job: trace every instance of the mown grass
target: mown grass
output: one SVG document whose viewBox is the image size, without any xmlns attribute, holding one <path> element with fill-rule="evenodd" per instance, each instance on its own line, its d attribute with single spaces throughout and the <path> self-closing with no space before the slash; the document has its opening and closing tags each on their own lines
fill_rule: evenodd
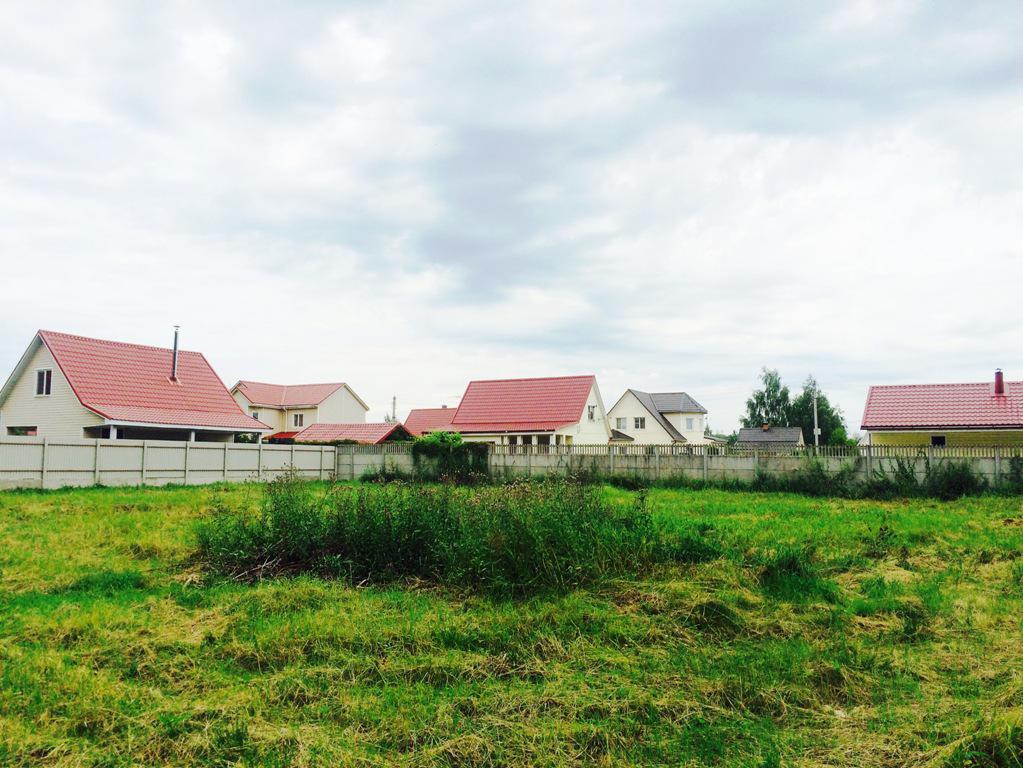
<svg viewBox="0 0 1023 768">
<path fill-rule="evenodd" d="M 318 575 L 283 576 L 250 582 L 221 577 L 195 560 L 197 520 L 224 506 L 260 511 L 259 487 L 0 493 L 0 765 L 118 766 L 123 765 L 453 765 L 1020 766 L 1023 683 L 1020 618 L 1023 601 L 1023 508 L 1019 499 L 980 497 L 955 502 L 921 501 L 869 502 L 721 491 L 652 490 L 646 502 L 653 520 L 698 553 L 684 563 L 658 565 L 640 577 L 612 575 L 591 586 L 503 599 L 470 587 L 396 578 L 366 586 Z M 636 501 L 632 492 L 605 488 L 605 502 L 625 508 Z"/>
</svg>

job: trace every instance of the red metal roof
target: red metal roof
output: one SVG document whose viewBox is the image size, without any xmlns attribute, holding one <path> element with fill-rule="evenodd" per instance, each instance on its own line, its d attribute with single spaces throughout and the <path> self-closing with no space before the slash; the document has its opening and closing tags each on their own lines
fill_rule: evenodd
<svg viewBox="0 0 1023 768">
<path fill-rule="evenodd" d="M 874 386 L 869 389 L 861 427 L 866 430 L 905 429 L 1023 428 L 1023 382 L 1005 382 L 1005 395 L 995 395 L 992 381 L 980 383 Z"/>
<path fill-rule="evenodd" d="M 580 421 L 590 392 L 596 382 L 593 375 L 481 381 L 471 381 L 451 422 L 452 430 L 467 433 L 516 432 L 523 431 L 553 431 Z"/>
<path fill-rule="evenodd" d="M 202 354 L 197 352 L 179 351 L 177 381 L 170 381 L 173 350 L 90 338 L 40 330 L 38 336 L 51 353 L 82 405 L 111 421 L 135 423 L 261 431 L 269 429 L 266 425 L 249 417 L 240 408 Z"/>
<path fill-rule="evenodd" d="M 384 442 L 390 437 L 397 439 L 408 438 L 408 433 L 400 423 L 359 423 L 349 424 L 317 423 L 309 426 L 294 436 L 295 442 L 331 442 L 343 440 L 353 440 L 363 444 L 376 444 Z"/>
<path fill-rule="evenodd" d="M 437 431 L 445 431 L 450 429 L 456 412 L 456 408 L 423 408 L 411 410 L 403 425 L 414 437 Z"/>
<path fill-rule="evenodd" d="M 265 440 L 269 441 L 289 439 L 294 438 L 300 431 L 285 431 L 281 432 L 275 433 L 265 438 Z"/>
<path fill-rule="evenodd" d="M 239 381 L 235 386 L 252 404 L 283 408 L 318 405 L 335 392 L 346 385 L 343 383 L 334 383 L 291 385 L 281 385 L 248 381 Z"/>
</svg>

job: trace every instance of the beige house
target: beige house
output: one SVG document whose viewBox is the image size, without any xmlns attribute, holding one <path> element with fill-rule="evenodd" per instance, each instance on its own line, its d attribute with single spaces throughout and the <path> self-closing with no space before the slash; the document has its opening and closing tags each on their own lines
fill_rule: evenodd
<svg viewBox="0 0 1023 768">
<path fill-rule="evenodd" d="M 0 437 L 36 436 L 53 440 L 116 439 L 232 442 L 238 434 L 268 434 L 268 426 L 242 412 L 202 353 L 177 350 L 177 333 L 173 349 L 117 342 L 39 330 L 0 392 Z"/>
<path fill-rule="evenodd" d="M 478 381 L 470 382 L 447 428 L 461 434 L 464 440 L 514 446 L 533 446 L 607 444 L 611 435 L 602 399 L 594 375 Z"/>
<path fill-rule="evenodd" d="M 330 423 L 335 424 L 352 424 L 365 423 L 369 407 L 346 383 L 305 384 L 301 385 L 279 385 L 242 380 L 233 386 L 231 393 L 238 405 L 253 418 L 269 425 L 275 431 L 273 436 L 288 437 L 314 424 Z"/>
<path fill-rule="evenodd" d="M 714 442 L 705 436 L 707 410 L 685 392 L 651 393 L 628 388 L 608 413 L 611 428 L 626 437 L 617 441 L 627 440 L 635 444 L 666 444 L 681 443 L 699 445 Z"/>
</svg>

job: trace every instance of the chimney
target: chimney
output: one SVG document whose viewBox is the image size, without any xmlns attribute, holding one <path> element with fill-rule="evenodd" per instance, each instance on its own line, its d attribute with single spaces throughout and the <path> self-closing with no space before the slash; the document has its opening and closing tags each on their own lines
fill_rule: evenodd
<svg viewBox="0 0 1023 768">
<path fill-rule="evenodd" d="M 174 328 L 174 337 L 172 359 L 172 364 L 170 380 L 176 383 L 177 379 L 178 349 L 179 326 L 175 325 Z"/>
<path fill-rule="evenodd" d="M 1005 393 L 1003 372 L 1000 368 L 995 370 L 994 395 L 1004 395 Z"/>
<path fill-rule="evenodd" d="M 767 432 L 770 428 L 770 424 L 766 422 L 762 424 L 762 431 Z"/>
<path fill-rule="evenodd" d="M 445 404 L 442 404 L 441 408 L 443 409 L 447 409 L 449 407 Z"/>
</svg>

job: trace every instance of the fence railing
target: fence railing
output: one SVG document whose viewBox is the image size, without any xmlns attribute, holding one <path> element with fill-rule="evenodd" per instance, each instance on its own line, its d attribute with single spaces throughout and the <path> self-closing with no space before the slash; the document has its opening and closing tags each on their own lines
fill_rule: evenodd
<svg viewBox="0 0 1023 768">
<path fill-rule="evenodd" d="M 307 479 L 355 479 L 380 470 L 412 471 L 413 465 L 411 443 L 372 445 L 290 445 L 114 440 L 60 441 L 21 437 L 0 439 L 0 488 L 107 485 L 193 484 L 268 480 L 290 470 Z M 793 448 L 710 445 L 493 445 L 488 447 L 490 470 L 503 473 L 544 474 L 580 470 L 614 474 L 637 474 L 652 477 L 686 475 L 706 479 L 749 478 L 759 473 L 785 474 L 798 471 L 814 458 L 829 472 L 843 471 L 850 467 L 865 478 L 877 472 L 893 472 L 901 461 L 921 474 L 928 464 L 952 460 L 965 461 L 979 474 L 996 479 L 1022 471 L 1023 446 L 838 446 Z"/>
</svg>

